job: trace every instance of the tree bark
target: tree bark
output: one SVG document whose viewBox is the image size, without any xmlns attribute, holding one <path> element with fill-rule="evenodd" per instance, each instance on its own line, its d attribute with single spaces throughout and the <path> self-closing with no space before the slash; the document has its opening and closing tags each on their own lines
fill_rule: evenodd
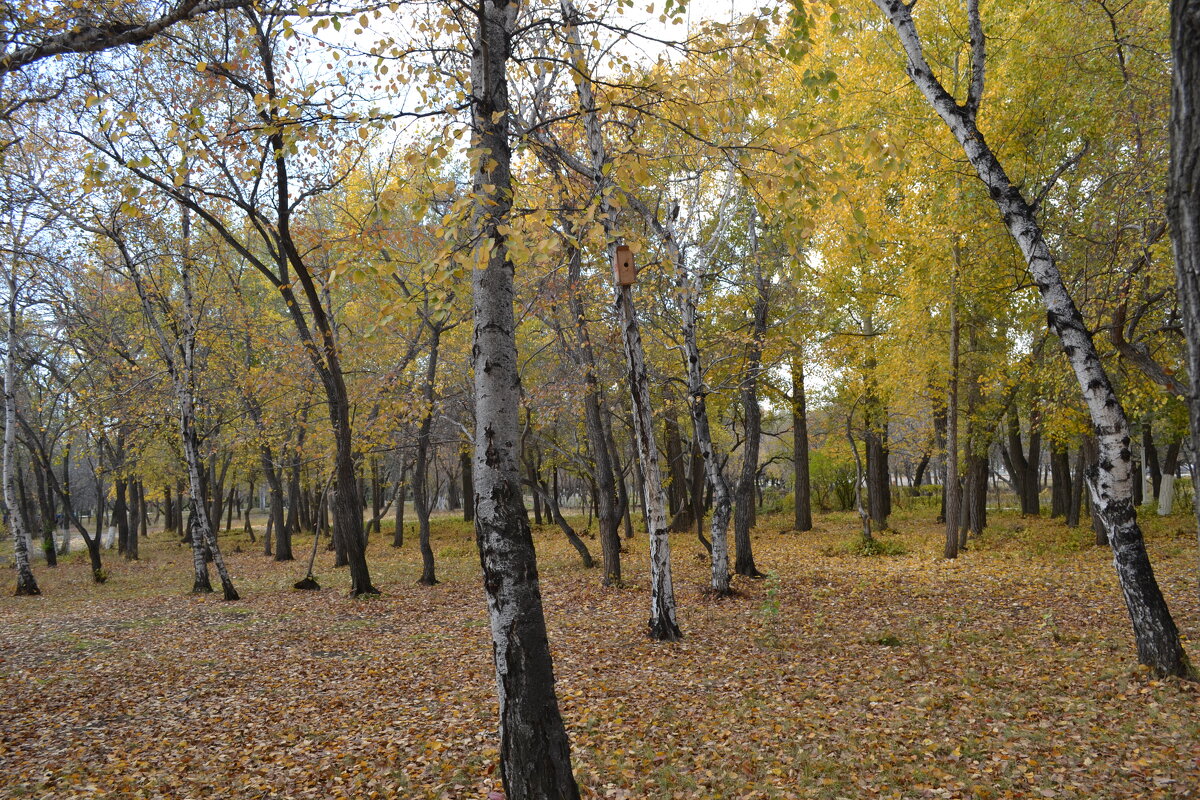
<svg viewBox="0 0 1200 800">
<path fill-rule="evenodd" d="M 428 463 L 432 423 L 434 415 L 435 384 L 438 365 L 440 340 L 444 329 L 441 323 L 426 319 L 430 332 L 430 347 L 427 361 L 423 395 L 425 406 L 418 432 L 417 449 L 412 482 L 414 508 L 419 523 L 419 547 L 422 559 L 422 573 L 418 582 L 423 585 L 432 586 L 437 584 L 434 555 L 430 539 L 430 502 L 427 484 Z"/>
<path fill-rule="evenodd" d="M 3 455 L 3 485 L 4 501 L 8 511 L 7 522 L 13 541 L 13 553 L 17 576 L 15 591 L 16 596 L 33 596 L 41 593 L 32 570 L 29 555 L 29 538 L 19 510 L 15 481 L 16 464 L 17 398 L 17 371 L 16 367 L 18 347 L 16 333 L 18 321 L 17 309 L 18 295 L 15 267 L 11 266 L 6 275 L 8 285 L 7 312 L 7 341 L 4 378 L 5 420 Z"/>
<path fill-rule="evenodd" d="M 648 628 L 651 637 L 659 640 L 672 641 L 682 637 L 677 622 L 670 559 L 670 546 L 666 515 L 666 504 L 653 429 L 653 414 L 650 397 L 649 381 L 644 359 L 644 354 L 630 287 L 622 286 L 618 288 L 617 304 L 620 318 L 629 377 L 633 413 L 635 442 L 642 473 L 643 500 L 650 543 L 651 575 L 651 605 Z"/>
<path fill-rule="evenodd" d="M 812 530 L 811 489 L 806 398 L 804 380 L 804 367 L 802 354 L 798 350 L 793 352 L 791 364 L 793 435 L 793 461 L 795 477 L 794 492 L 794 530 L 801 532 Z M 918 474 L 924 470 L 920 467 Z"/>
<path fill-rule="evenodd" d="M 1170 124 L 1170 155 L 1168 201 L 1171 237 L 1176 273 L 1177 294 L 1187 346 L 1190 394 L 1187 400 L 1193 461 L 1190 471 L 1193 485 L 1194 513 L 1200 523 L 1200 0 L 1170 0 L 1171 23 L 1172 85 Z"/>
<path fill-rule="evenodd" d="M 395 488 L 395 524 L 392 547 L 402 547 L 404 542 L 404 523 L 407 487 L 406 480 L 407 464 L 401 467 L 400 479 Z M 474 506 L 469 500 L 465 505 Z"/>
<path fill-rule="evenodd" d="M 943 558 L 956 559 L 959 548 L 959 524 L 962 501 L 962 496 L 959 465 L 958 421 L 960 355 L 959 350 L 960 333 L 958 316 L 957 277 L 959 254 L 957 241 L 954 246 L 954 266 L 951 276 L 950 319 L 949 376 L 947 396 L 946 495 Z"/>
<path fill-rule="evenodd" d="M 971 33 L 973 73 L 966 105 L 961 105 L 939 83 L 923 54 L 909 5 L 894 0 L 874 0 L 897 31 L 907 56 L 909 75 L 957 139 L 964 152 L 994 200 L 1007 228 L 1026 259 L 1027 266 L 1047 309 L 1047 325 L 1057 334 L 1083 393 L 1096 432 L 1099 454 L 1096 472 L 1089 480 L 1089 489 L 1112 546 L 1114 562 L 1134 630 L 1139 660 L 1159 674 L 1192 677 L 1193 673 L 1174 622 L 1155 579 L 1132 501 L 1130 430 L 1128 419 L 1096 351 L 1092 335 L 1066 288 L 1032 207 L 1011 180 L 976 125 L 976 114 L 983 90 L 985 40 L 977 0 L 967 0 L 968 20 Z M 1192 55 L 1200 58 L 1200 50 L 1192 48 Z"/>
<path fill-rule="evenodd" d="M 741 400 L 743 409 L 745 438 L 740 476 L 736 489 L 734 521 L 735 555 L 734 570 L 736 574 L 754 578 L 764 577 L 755 564 L 750 532 L 756 521 L 755 493 L 761 438 L 761 412 L 758 401 L 758 385 L 759 373 L 762 368 L 762 348 L 767 329 L 769 292 L 759 257 L 757 245 L 757 220 L 752 203 L 749 209 L 750 258 L 752 265 L 755 291 L 751 319 L 751 336 L 747 349 L 746 363 L 741 382 Z"/>
<path fill-rule="evenodd" d="M 475 226 L 480 244 L 472 276 L 474 326 L 473 359 L 476 414 L 474 480 L 475 528 L 488 604 L 500 710 L 500 775 L 508 800 L 577 800 L 579 793 L 571 768 L 570 746 L 558 704 L 532 537 L 521 503 L 520 466 L 518 462 L 520 389 L 514 309 L 514 264 L 509 260 L 504 230 L 512 205 L 511 152 L 509 142 L 510 113 L 507 66 L 519 6 L 508 0 L 482 0 L 471 42 L 471 85 L 472 143 L 481 153 L 474 159 L 473 186 L 476 198 Z"/>
<path fill-rule="evenodd" d="M 1065 446 L 1052 442 L 1050 454 L 1050 461 L 1052 480 L 1052 500 L 1051 517 L 1065 517 L 1070 506 L 1072 490 L 1071 481 L 1071 469 L 1069 453 Z"/>
<path fill-rule="evenodd" d="M 1143 441 L 1143 456 L 1145 468 L 1150 482 L 1150 491 L 1145 493 L 1144 502 L 1149 503 L 1157 500 L 1161 489 L 1162 472 L 1160 466 L 1157 449 L 1154 442 L 1151 422 L 1148 418 L 1142 425 Z"/>
</svg>

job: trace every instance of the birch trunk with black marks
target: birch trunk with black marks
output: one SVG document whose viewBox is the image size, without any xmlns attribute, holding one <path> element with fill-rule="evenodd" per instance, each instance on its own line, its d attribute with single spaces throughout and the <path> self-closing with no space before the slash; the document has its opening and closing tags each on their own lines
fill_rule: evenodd
<svg viewBox="0 0 1200 800">
<path fill-rule="evenodd" d="M 648 628 L 651 638 L 673 642 L 682 637 L 677 622 L 670 559 L 670 547 L 666 505 L 653 426 L 653 414 L 649 384 L 643 349 L 630 286 L 620 286 L 617 303 L 629 376 L 634 427 L 634 437 L 642 474 L 643 499 L 650 545 L 651 573 L 651 604 Z"/>
<path fill-rule="evenodd" d="M 694 271 L 669 225 L 661 225 L 652 217 L 649 221 L 658 230 L 677 272 L 678 298 L 682 327 L 688 396 L 695 440 L 702 460 L 707 481 L 713 492 L 710 538 L 711 590 L 721 597 L 730 594 L 730 578 L 728 544 L 728 531 L 731 515 L 731 497 L 712 438 L 706 400 L 709 391 L 704 379 L 704 372 L 696 335 L 698 301 L 702 287 L 702 271 L 709 251 L 703 248 Z M 701 498 L 693 496 L 692 503 L 699 518 L 703 516 L 704 504 Z M 723 218 L 717 228 L 723 228 Z"/>
<path fill-rule="evenodd" d="M 195 406 L 196 367 L 195 362 L 197 324 L 192 279 L 191 255 L 189 250 L 190 234 L 190 215 L 185 208 L 182 214 L 182 236 L 183 250 L 179 259 L 181 299 L 179 334 L 173 341 L 168 337 L 159 316 L 159 310 L 141 278 L 140 269 L 125 243 L 117 234 L 111 236 L 119 251 L 134 283 L 145 316 L 159 343 L 162 357 L 172 381 L 177 403 L 182 447 L 189 480 L 189 509 L 192 515 L 190 531 L 194 572 L 193 593 L 212 592 L 205 556 L 210 554 L 222 583 L 224 599 L 231 601 L 240 599 L 225 564 L 205 502 L 204 469 L 196 427 Z"/>
<path fill-rule="evenodd" d="M 627 505 L 623 497 L 625 491 L 610 427 L 604 423 L 605 406 L 599 381 L 597 363 L 587 322 L 582 275 L 582 251 L 574 246 L 568 258 L 569 310 L 574 322 L 576 346 L 570 350 L 577 364 L 583 369 L 585 425 L 594 463 L 603 571 L 602 583 L 608 587 L 622 584 L 619 527 Z M 603 189 L 606 179 L 602 170 L 607 156 L 589 69 L 577 28 L 579 14 L 571 0 L 562 0 L 561 7 L 565 24 L 564 37 L 575 74 L 576 88 L 595 186 L 599 193 L 601 222 L 610 241 L 606 251 L 610 262 L 615 253 L 612 210 Z"/>
<path fill-rule="evenodd" d="M 1177 630 L 1154 575 L 1132 500 L 1132 458 L 1129 421 L 1097 353 L 1092 336 L 1065 285 L 1031 205 L 1010 179 L 978 128 L 976 118 L 983 92 L 985 41 L 977 0 L 966 0 L 972 52 L 972 77 L 966 103 L 961 105 L 945 90 L 926 61 L 909 5 L 895 0 L 874 0 L 896 30 L 906 53 L 908 74 L 956 138 L 995 203 L 1009 231 L 1026 260 L 1027 266 L 1047 310 L 1047 324 L 1058 336 L 1080 386 L 1095 429 L 1099 456 L 1095 473 L 1089 476 L 1089 488 L 1096 512 L 1106 530 L 1135 636 L 1139 661 L 1161 675 L 1194 676 Z M 1200 59 L 1194 47 L 1187 56 Z M 1195 11 L 1184 21 L 1195 22 Z"/>
<path fill-rule="evenodd" d="M 569 743 L 557 699 L 532 536 L 522 506 L 519 455 L 520 372 L 517 359 L 514 272 L 503 230 L 512 207 L 511 149 L 509 141 L 510 113 L 507 68 L 519 5 L 508 0 L 481 0 L 475 10 L 476 29 L 471 33 L 471 107 L 476 231 L 479 243 L 472 277 L 474 328 L 472 355 L 476 414 L 474 480 L 475 529 L 488 605 L 500 711 L 500 775 L 508 800 L 577 800 L 580 794 L 572 772 Z"/>
<path fill-rule="evenodd" d="M 412 481 L 414 508 L 419 523 L 419 547 L 422 559 L 422 573 L 417 583 L 427 586 L 437 585 L 434 555 L 430 540 L 430 500 L 428 486 L 428 464 L 432 424 L 435 411 L 434 403 L 441 334 L 444 329 L 441 324 L 427 319 L 426 323 L 430 331 L 430 348 L 427 361 L 423 395 L 425 406 L 418 432 L 416 455 Z"/>
<path fill-rule="evenodd" d="M 15 596 L 32 596 L 42 594 L 31 569 L 28 532 L 22 520 L 17 497 L 15 474 L 17 469 L 16 458 L 17 404 L 17 314 L 18 294 L 16 276 L 11 267 L 6 276 L 8 285 L 7 312 L 7 330 L 4 379 L 5 423 L 3 453 L 3 484 L 4 500 L 8 513 L 7 521 L 13 541 L 13 556 L 17 574 Z"/>
<path fill-rule="evenodd" d="M 1200 0 L 1171 0 L 1171 50 L 1173 67 L 1170 124 L 1170 156 L 1168 200 L 1171 238 L 1175 264 L 1177 293 L 1187 345 L 1190 388 L 1188 403 L 1193 462 L 1191 469 L 1195 513 L 1200 524 Z"/>
<path fill-rule="evenodd" d="M 713 493 L 710 533 L 711 556 L 710 560 L 711 574 L 710 585 L 713 592 L 721 597 L 730 593 L 729 553 L 727 537 L 731 514 L 730 493 L 712 439 L 706 403 L 708 388 L 705 383 L 696 334 L 696 301 L 699 291 L 699 278 L 691 279 L 686 264 L 681 258 L 676 265 L 679 275 L 679 296 L 687 371 L 687 383 L 694 434 L 704 466 L 705 475 Z M 693 504 L 699 503 L 700 515 L 703 515 L 703 502 L 694 498 Z"/>
</svg>

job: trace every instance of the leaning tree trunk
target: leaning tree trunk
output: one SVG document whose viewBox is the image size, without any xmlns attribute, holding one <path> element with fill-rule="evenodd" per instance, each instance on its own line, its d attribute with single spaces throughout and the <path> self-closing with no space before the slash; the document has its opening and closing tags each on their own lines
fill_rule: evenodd
<svg viewBox="0 0 1200 800">
<path fill-rule="evenodd" d="M 510 110 L 506 69 L 519 5 L 508 0 L 482 0 L 472 41 L 471 93 L 473 146 L 479 151 L 472 181 L 476 198 L 475 231 L 481 244 L 472 278 L 474 327 L 473 361 L 476 414 L 473 475 L 476 535 L 488 604 L 500 709 L 500 775 L 508 800 L 576 800 L 580 795 L 572 772 L 569 743 L 557 700 L 532 536 L 523 508 L 518 448 L 519 440 L 520 377 L 516 345 L 514 267 L 509 258 L 504 230 L 512 205 L 511 152 L 509 142 Z"/>
<path fill-rule="evenodd" d="M 960 105 L 937 80 L 924 56 L 909 5 L 893 0 L 874 0 L 898 33 L 908 59 L 908 73 L 956 138 L 993 200 L 1021 252 L 1046 307 L 1048 325 L 1058 336 L 1083 393 L 1097 437 L 1099 456 L 1095 472 L 1088 477 L 1089 489 L 1097 512 L 1109 534 L 1114 562 L 1133 627 L 1140 661 L 1162 675 L 1190 676 L 1194 674 L 1180 640 L 1176 626 L 1154 576 L 1132 500 L 1132 458 L 1129 421 L 1097 353 L 1092 335 L 1068 292 L 1037 219 L 1036 212 L 1009 177 L 976 125 L 976 113 L 983 94 L 985 41 L 977 0 L 966 0 L 972 44 L 972 77 L 966 105 Z M 1184 20 L 1194 37 L 1196 13 Z M 1187 57 L 1200 60 L 1200 51 L 1193 47 Z"/>
<path fill-rule="evenodd" d="M 8 511 L 8 524 L 13 540 L 13 552 L 17 575 L 15 594 L 19 596 L 33 596 L 41 593 L 32 571 L 30 562 L 28 533 L 21 518 L 15 484 L 17 419 L 16 410 L 16 362 L 17 288 L 14 274 L 10 271 L 7 276 L 9 293 L 7 308 L 7 347 L 4 378 L 5 420 L 3 455 L 3 487 L 4 501 Z"/>
<path fill-rule="evenodd" d="M 643 476 L 643 493 L 650 544 L 651 572 L 651 606 L 648 627 L 651 638 L 670 641 L 682 637 L 677 622 L 670 559 L 670 546 L 665 509 L 665 499 L 654 434 L 649 382 L 644 359 L 644 354 L 630 287 L 621 285 L 618 292 L 618 304 L 629 375 L 633 412 L 635 441 Z"/>
<path fill-rule="evenodd" d="M 730 591 L 729 557 L 727 536 L 731 513 L 730 493 L 712 440 L 706 403 L 707 389 L 704 381 L 696 335 L 696 299 L 699 289 L 698 280 L 689 280 L 686 266 L 681 263 L 676 265 L 681 274 L 679 291 L 687 368 L 687 382 L 694 433 L 703 461 L 706 477 L 713 491 L 712 517 L 710 523 L 711 557 L 711 589 L 719 596 L 729 595 Z M 693 498 L 693 505 L 697 506 L 699 515 L 703 516 L 703 502 L 698 498 Z"/>
</svg>

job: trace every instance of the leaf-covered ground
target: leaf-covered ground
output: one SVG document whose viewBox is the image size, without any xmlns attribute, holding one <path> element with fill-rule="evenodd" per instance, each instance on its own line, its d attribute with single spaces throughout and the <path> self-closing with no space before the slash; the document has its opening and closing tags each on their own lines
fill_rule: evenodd
<svg viewBox="0 0 1200 800">
<path fill-rule="evenodd" d="M 692 537 L 672 540 L 683 642 L 662 645 L 643 637 L 648 605 L 645 538 L 630 541 L 624 590 L 604 590 L 552 527 L 538 531 L 539 557 L 560 696 L 571 734 L 576 771 L 586 798 L 874 798 L 968 797 L 1157 798 L 1200 797 L 1200 686 L 1152 679 L 1136 668 L 1132 639 L 1108 554 L 1056 522 L 996 516 L 991 531 L 955 563 L 937 559 L 939 530 L 928 517 L 896 517 L 905 555 L 864 558 L 842 552 L 857 523 L 833 514 L 809 534 L 780 534 L 785 519 L 765 517 L 754 547 L 766 581 L 737 581 L 738 596 L 717 602 L 703 592 L 707 568 Z M 56 570 L 38 569 L 42 598 L 0 597 L 0 798 L 482 798 L 499 788 L 490 648 L 472 535 L 461 523 L 443 521 L 435 532 L 441 585 L 421 587 L 415 541 L 398 552 L 377 536 L 369 551 L 379 599 L 350 600 L 347 577 L 321 552 L 322 592 L 291 591 L 304 568 L 270 561 L 236 538 L 225 544 L 243 602 L 188 596 L 189 553 L 160 534 L 151 537 L 138 564 L 112 562 L 110 583 L 95 587 L 77 556 Z M 1200 657 L 1195 535 L 1187 519 L 1149 520 L 1155 569 L 1195 660 Z"/>
</svg>

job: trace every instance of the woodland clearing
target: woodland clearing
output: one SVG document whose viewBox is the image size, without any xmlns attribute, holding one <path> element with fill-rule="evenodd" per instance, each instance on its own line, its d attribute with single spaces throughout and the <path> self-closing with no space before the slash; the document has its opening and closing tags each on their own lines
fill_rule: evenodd
<svg viewBox="0 0 1200 800">
<path fill-rule="evenodd" d="M 693 537 L 673 535 L 682 642 L 657 643 L 645 636 L 648 576 L 645 535 L 629 540 L 625 588 L 602 588 L 552 526 L 535 529 L 556 676 L 582 793 L 595 798 L 743 798 L 944 797 L 1183 798 L 1200 793 L 1200 686 L 1152 678 L 1138 665 L 1109 550 L 1089 545 L 1090 532 L 1050 520 L 995 514 L 989 531 L 956 561 L 940 560 L 942 533 L 927 511 L 901 512 L 884 541 L 902 543 L 904 555 L 863 557 L 843 553 L 858 524 L 849 514 L 822 514 L 809 534 L 778 533 L 788 521 L 773 515 L 761 518 L 755 546 L 768 579 L 735 579 L 736 596 L 716 601 L 706 591 L 708 567 Z M 0 598 L 0 686 L 10 711 L 0 736 L 0 798 L 482 798 L 499 791 L 495 691 L 478 561 L 469 525 L 444 517 L 433 526 L 442 584 L 416 586 L 421 561 L 414 545 L 391 549 L 387 528 L 369 548 L 382 596 L 351 600 L 348 579 L 322 547 L 316 572 L 325 587 L 318 593 L 291 590 L 303 566 L 264 559 L 239 533 L 224 542 L 244 600 L 186 594 L 190 552 L 159 532 L 142 545 L 140 562 L 118 564 L 108 584 L 94 585 L 83 553 L 37 575 L 46 593 L 38 598 Z M 1185 517 L 1146 518 L 1148 543 L 1161 586 L 1188 641 L 1200 637 L 1195 538 Z"/>
</svg>

